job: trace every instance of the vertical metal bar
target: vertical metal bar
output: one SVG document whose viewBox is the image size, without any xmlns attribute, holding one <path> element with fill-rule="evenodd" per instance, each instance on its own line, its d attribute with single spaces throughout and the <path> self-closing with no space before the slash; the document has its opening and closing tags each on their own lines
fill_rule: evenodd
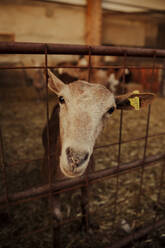
<svg viewBox="0 0 165 248">
<path fill-rule="evenodd" d="M 86 201 L 87 202 L 85 208 L 85 216 L 86 222 L 85 220 L 86 227 L 86 231 L 90 230 L 89 229 L 89 188 L 88 175 L 89 171 L 87 170 L 86 176 L 85 178 L 86 184 L 85 188 L 86 186 L 86 193 L 84 192 L 85 193 L 87 198 Z M 90 82 L 91 76 L 91 68 L 92 64 L 91 59 L 91 47 L 89 46 L 88 63 L 88 82 Z"/>
<path fill-rule="evenodd" d="M 7 207 L 8 215 L 10 214 L 10 207 L 9 203 L 8 190 L 8 184 L 7 175 L 6 166 L 4 152 L 3 140 L 2 135 L 1 126 L 0 128 L 0 166 L 2 166 L 2 170 L 3 178 L 5 189 L 5 195 Z"/>
<path fill-rule="evenodd" d="M 46 111 L 47 127 L 47 134 L 48 148 L 47 161 L 49 173 L 48 178 L 49 176 L 48 181 L 49 179 L 49 184 L 51 184 L 51 173 L 50 158 L 50 144 L 49 129 L 49 109 L 48 94 L 48 60 L 47 56 L 48 58 L 47 51 L 47 45 L 45 48 L 45 67 L 46 83 Z"/>
<path fill-rule="evenodd" d="M 164 181 L 165 167 L 165 160 L 164 163 L 162 165 L 161 174 L 160 179 L 159 190 L 157 200 L 157 204 L 159 204 L 161 197 L 162 188 L 164 183 L 163 179 Z"/>
<path fill-rule="evenodd" d="M 48 175 L 48 182 L 50 186 L 49 197 L 49 203 L 51 214 L 50 222 L 51 226 L 51 228 L 53 239 L 54 240 L 53 223 L 53 198 L 52 200 L 53 195 L 51 194 L 53 194 L 51 186 L 52 182 L 52 170 L 50 162 L 50 146 L 49 127 L 49 110 L 48 93 L 48 62 L 47 45 L 45 45 L 45 67 L 46 85 L 46 110 L 47 128 L 47 140 L 48 150 L 47 157 Z"/>
<path fill-rule="evenodd" d="M 160 180 L 159 189 L 157 197 L 157 203 L 155 204 L 159 205 L 161 198 L 162 189 L 164 182 L 165 168 L 165 160 L 164 160 L 162 165 L 161 168 L 162 166 L 161 171 Z M 157 217 L 157 213 L 156 213 L 154 222 L 156 222 Z M 164 63 L 165 65 L 165 60 Z"/>
<path fill-rule="evenodd" d="M 0 166 L 2 166 L 3 179 L 5 188 L 5 194 L 7 209 L 8 218 L 10 217 L 11 213 L 11 209 L 9 199 L 8 181 L 7 174 L 7 170 L 5 160 L 4 150 L 3 139 L 1 127 L 0 128 Z M 14 241 L 15 238 L 12 231 L 9 234 L 9 239 L 13 241 Z"/>
<path fill-rule="evenodd" d="M 145 142 L 144 146 L 143 161 L 145 161 L 146 157 L 147 147 L 148 143 L 149 129 L 150 120 L 151 110 L 151 105 L 149 105 L 148 108 L 147 121 L 146 125 L 146 129 Z M 143 192 L 142 191 L 144 190 L 142 190 L 144 175 L 144 162 L 141 168 L 140 184 L 139 191 L 138 203 L 140 207 L 141 200 L 141 196 Z M 151 84 L 152 84 L 154 77 L 155 62 L 156 58 L 156 50 L 153 55 L 153 59 L 152 74 L 152 79 Z M 150 84 L 150 89 L 152 89 L 152 87 Z"/>
<path fill-rule="evenodd" d="M 157 200 L 156 205 L 159 205 L 161 199 L 161 195 L 164 182 L 165 168 L 165 160 L 163 160 L 163 163 L 161 167 L 161 172 L 160 179 L 159 190 L 157 196 Z M 157 220 L 158 214 L 157 212 L 156 212 L 153 220 L 154 226 Z"/>
<path fill-rule="evenodd" d="M 88 60 L 88 82 L 90 82 L 91 77 L 91 73 L 92 67 L 91 69 L 92 65 L 91 56 L 92 50 L 91 52 L 91 48 L 89 45 L 89 49 Z"/>
<path fill-rule="evenodd" d="M 159 205 L 160 202 L 162 189 L 164 182 L 165 166 L 165 160 L 163 161 L 164 163 L 162 165 L 161 171 L 160 182 L 159 187 L 159 191 L 157 197 L 157 201 L 156 205 Z M 156 51 L 154 52 L 153 61 L 153 66 L 152 75 L 153 73 L 152 78 L 152 82 L 154 82 L 154 73 L 155 63 L 156 55 Z M 156 211 L 154 218 L 153 219 L 154 231 L 155 229 L 155 225 L 157 220 L 158 214 Z M 152 91 L 152 84 L 150 88 L 151 88 Z"/>
<path fill-rule="evenodd" d="M 117 166 L 117 170 L 119 170 L 121 162 L 121 152 L 122 136 L 123 120 L 123 110 L 121 110 L 120 115 L 120 120 L 119 133 L 119 137 L 118 152 L 118 156 L 117 160 L 118 164 Z M 117 172 L 116 181 L 116 186 L 115 199 L 114 216 L 114 222 L 115 222 L 117 214 L 117 203 L 119 187 L 119 176 Z M 125 73 L 126 61 L 127 55 L 126 51 L 124 55 L 123 66 L 124 70 L 123 72 L 122 83 L 125 84 Z"/>
</svg>

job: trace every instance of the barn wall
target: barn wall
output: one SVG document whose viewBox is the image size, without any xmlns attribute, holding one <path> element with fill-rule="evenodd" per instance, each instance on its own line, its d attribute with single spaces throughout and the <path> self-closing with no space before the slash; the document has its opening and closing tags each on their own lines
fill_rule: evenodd
<svg viewBox="0 0 165 248">
<path fill-rule="evenodd" d="M 39 1 L 11 0 L 0 0 L 0 33 L 9 34 L 13 34 L 15 41 L 24 42 L 45 42 L 62 43 L 85 44 L 86 26 L 86 7 L 75 6 L 53 3 L 44 3 Z M 104 10 L 103 12 L 102 39 L 102 44 L 122 45 L 131 46 L 142 46 L 156 47 L 158 24 L 153 22 L 149 16 L 147 20 L 134 16 L 124 15 L 118 16 Z M 73 59 L 73 56 L 55 56 L 54 61 L 65 60 L 66 57 L 68 60 Z"/>
<path fill-rule="evenodd" d="M 20 42 L 37 42 L 56 43 L 85 44 L 85 8 L 64 5 L 51 3 L 44 3 L 32 1 L 17 0 L 15 1 L 7 0 L 3 0 L 0 4 L 0 33 L 4 34 L 8 33 L 14 34 L 15 41 Z M 32 63 L 29 56 L 12 56 L 11 60 L 18 62 L 22 60 L 26 64 L 28 65 Z M 75 58 L 72 56 L 50 56 L 49 62 L 56 61 L 71 60 Z M 33 56 L 37 64 L 41 64 L 43 60 L 38 55 L 37 58 Z M 1 57 L 1 62 L 9 60 L 6 56 Z"/>
<path fill-rule="evenodd" d="M 146 19 L 142 17 L 122 15 L 113 15 L 105 13 L 104 15 L 103 22 L 103 43 L 106 44 L 118 45 L 129 46 L 136 46 L 141 47 L 147 46 L 152 47 L 156 45 L 156 40 L 158 27 L 156 22 L 154 22 L 149 18 Z"/>
<path fill-rule="evenodd" d="M 7 32 L 15 34 L 15 41 L 40 42 L 75 43 L 84 44 L 85 20 L 85 9 L 83 8 L 54 4 L 40 5 L 42 4 L 34 5 L 30 5 L 22 4 L 18 5 L 11 4 L 6 4 L 0 5 L 0 32 L 3 33 L 7 33 Z"/>
<path fill-rule="evenodd" d="M 72 6 L 52 3 L 43 3 L 32 1 L 17 1 L 1 0 L 0 7 L 0 33 L 14 33 L 16 41 L 48 42 L 67 43 L 71 43 L 84 44 L 85 42 L 86 20 L 85 22 L 86 14 L 85 16 L 86 11 L 85 7 Z M 102 30 L 102 43 L 108 44 L 138 46 L 145 46 L 146 40 L 156 40 L 158 25 L 149 19 L 144 21 L 140 18 L 135 16 L 134 18 L 124 15 L 118 16 L 104 11 Z"/>
</svg>

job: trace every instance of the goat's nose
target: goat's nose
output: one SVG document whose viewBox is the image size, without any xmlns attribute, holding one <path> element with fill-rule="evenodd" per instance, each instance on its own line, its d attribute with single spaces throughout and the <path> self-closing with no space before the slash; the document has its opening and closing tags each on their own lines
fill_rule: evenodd
<svg viewBox="0 0 165 248">
<path fill-rule="evenodd" d="M 67 159 L 72 169 L 79 167 L 88 159 L 89 153 L 84 151 L 82 152 L 83 151 L 79 152 L 81 151 L 76 151 L 72 148 L 68 147 L 66 150 Z"/>
</svg>

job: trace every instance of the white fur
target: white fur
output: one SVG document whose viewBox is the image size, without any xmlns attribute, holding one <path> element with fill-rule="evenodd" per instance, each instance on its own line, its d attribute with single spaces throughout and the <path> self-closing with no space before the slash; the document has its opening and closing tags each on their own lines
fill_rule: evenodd
<svg viewBox="0 0 165 248">
<path fill-rule="evenodd" d="M 101 85 L 91 85 L 85 82 L 79 81 L 71 84 L 62 91 L 62 95 L 65 100 L 65 104 L 61 104 L 60 109 L 60 133 L 62 149 L 60 159 L 60 167 L 62 172 L 67 176 L 74 177 L 83 174 L 87 167 L 90 157 L 93 152 L 93 148 L 97 137 L 101 130 L 103 125 L 103 118 L 110 107 L 115 106 L 115 102 L 114 97 L 110 91 L 105 88 Z M 89 153 L 89 156 L 87 160 L 80 168 L 76 168 L 74 172 L 69 171 L 67 159 L 66 155 L 66 151 L 67 147 L 71 147 L 78 152 L 85 151 Z"/>
</svg>

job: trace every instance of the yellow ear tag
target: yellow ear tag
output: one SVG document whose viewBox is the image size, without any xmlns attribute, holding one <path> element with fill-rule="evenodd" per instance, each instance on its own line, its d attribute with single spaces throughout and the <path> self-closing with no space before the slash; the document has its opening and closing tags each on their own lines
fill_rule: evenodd
<svg viewBox="0 0 165 248">
<path fill-rule="evenodd" d="M 140 104 L 139 97 L 137 96 L 133 98 L 128 98 L 129 102 L 130 100 L 130 104 L 133 108 L 134 107 L 135 110 L 140 110 Z M 140 92 L 137 90 L 132 92 L 135 94 L 138 94 Z"/>
</svg>

